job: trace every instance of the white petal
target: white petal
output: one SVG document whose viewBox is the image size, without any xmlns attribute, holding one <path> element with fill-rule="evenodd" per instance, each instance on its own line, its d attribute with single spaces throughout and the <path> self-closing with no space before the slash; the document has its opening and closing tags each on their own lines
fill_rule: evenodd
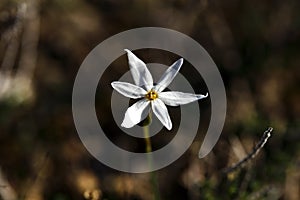
<svg viewBox="0 0 300 200">
<path fill-rule="evenodd" d="M 198 100 L 204 98 L 205 98 L 208 96 L 208 92 L 206 95 L 196 94 L 186 93 L 173 91 L 169 91 L 167 92 L 163 92 L 158 94 L 158 97 L 166 104 L 170 106 L 175 106 L 187 104 Z"/>
<path fill-rule="evenodd" d="M 142 120 L 146 118 L 149 113 L 149 101 L 145 99 L 143 99 L 137 102 L 127 109 L 124 119 L 121 125 L 121 126 L 126 128 L 130 128 L 142 121 Z"/>
<path fill-rule="evenodd" d="M 155 87 L 153 89 L 157 91 L 157 92 L 161 92 L 162 91 L 169 86 L 169 85 L 175 77 L 180 69 L 183 63 L 183 58 L 182 58 L 178 60 L 169 67 L 162 76 Z"/>
<path fill-rule="evenodd" d="M 147 92 L 142 88 L 138 86 L 129 83 L 116 81 L 111 83 L 112 87 L 121 94 L 127 97 L 135 99 L 139 98 L 144 97 Z"/>
<path fill-rule="evenodd" d="M 147 67 L 145 63 L 133 54 L 130 50 L 126 49 L 125 50 L 127 53 L 129 64 L 130 70 L 133 77 L 134 81 L 137 86 L 145 87 L 148 90 L 152 89 L 153 85 L 153 80 L 152 76 Z"/>
<path fill-rule="evenodd" d="M 151 101 L 153 111 L 156 116 L 167 129 L 170 130 L 172 129 L 172 123 L 169 115 L 168 112 L 167 108 L 163 102 L 159 99 L 154 99 L 156 100 Z"/>
</svg>

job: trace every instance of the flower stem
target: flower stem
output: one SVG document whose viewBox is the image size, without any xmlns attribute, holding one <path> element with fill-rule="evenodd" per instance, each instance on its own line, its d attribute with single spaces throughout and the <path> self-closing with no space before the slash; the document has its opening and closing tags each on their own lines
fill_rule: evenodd
<svg viewBox="0 0 300 200">
<path fill-rule="evenodd" d="M 152 155 L 150 154 L 152 151 L 152 147 L 149 132 L 149 126 L 147 125 L 143 127 L 144 136 L 145 140 L 146 147 L 146 151 L 148 154 L 147 156 L 148 164 L 151 170 L 152 170 L 153 166 L 153 162 Z M 160 200 L 160 195 L 159 190 L 158 183 L 156 175 L 154 171 L 153 171 L 149 173 L 151 173 L 151 182 L 152 188 L 154 195 L 154 199 L 156 200 Z"/>
</svg>

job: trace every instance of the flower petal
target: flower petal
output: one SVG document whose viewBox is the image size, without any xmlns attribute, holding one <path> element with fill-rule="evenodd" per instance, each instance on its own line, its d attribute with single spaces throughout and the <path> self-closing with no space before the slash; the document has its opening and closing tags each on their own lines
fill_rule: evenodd
<svg viewBox="0 0 300 200">
<path fill-rule="evenodd" d="M 172 91 L 166 91 L 168 92 L 163 92 L 158 94 L 159 98 L 166 104 L 170 106 L 175 106 L 187 104 L 198 100 L 204 98 L 205 98 L 208 96 L 208 92 L 206 95 L 196 94 L 187 93 Z"/>
<path fill-rule="evenodd" d="M 154 113 L 156 116 L 167 129 L 170 130 L 172 129 L 172 123 L 169 115 L 168 112 L 167 108 L 163 102 L 159 99 L 154 99 L 156 100 L 151 101 L 152 109 Z"/>
<path fill-rule="evenodd" d="M 126 128 L 130 128 L 137 124 L 147 117 L 147 116 L 149 112 L 149 101 L 145 99 L 143 99 L 130 106 L 126 111 L 124 119 L 121 125 L 121 126 Z"/>
<path fill-rule="evenodd" d="M 148 90 L 152 89 L 153 85 L 153 80 L 152 76 L 147 67 L 145 63 L 133 54 L 130 50 L 126 49 L 125 50 L 127 53 L 129 64 L 130 70 L 135 83 L 138 86 L 144 87 Z"/>
<path fill-rule="evenodd" d="M 160 92 L 164 90 L 165 88 L 169 86 L 169 85 L 175 77 L 180 69 L 183 63 L 183 58 L 181 58 L 171 65 L 165 72 L 160 79 L 157 84 L 153 89 L 158 92 Z"/>
<path fill-rule="evenodd" d="M 112 87 L 121 94 L 127 97 L 135 99 L 140 98 L 145 96 L 147 92 L 142 88 L 138 86 L 129 83 L 116 81 L 111 83 Z"/>
</svg>

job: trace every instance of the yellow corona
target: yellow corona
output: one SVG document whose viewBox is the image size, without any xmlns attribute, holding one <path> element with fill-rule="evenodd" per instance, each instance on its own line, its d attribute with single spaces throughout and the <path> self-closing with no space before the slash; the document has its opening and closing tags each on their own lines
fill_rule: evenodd
<svg viewBox="0 0 300 200">
<path fill-rule="evenodd" d="M 145 96 L 145 98 L 149 100 L 150 101 L 154 100 L 159 97 L 158 96 L 158 95 L 156 91 L 152 90 L 150 90 Z"/>
</svg>

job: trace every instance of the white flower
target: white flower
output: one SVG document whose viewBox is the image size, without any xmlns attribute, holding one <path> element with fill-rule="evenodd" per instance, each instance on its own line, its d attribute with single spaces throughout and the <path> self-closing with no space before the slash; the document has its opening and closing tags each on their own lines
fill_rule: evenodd
<svg viewBox="0 0 300 200">
<path fill-rule="evenodd" d="M 172 81 L 182 66 L 183 60 L 182 58 L 178 60 L 167 69 L 158 82 L 157 85 L 153 85 L 153 79 L 151 74 L 146 66 L 146 64 L 137 57 L 129 50 L 125 49 L 128 57 L 130 70 L 134 81 L 135 85 L 129 83 L 116 81 L 111 83 L 112 87 L 121 94 L 125 96 L 131 98 L 136 99 L 143 98 L 138 101 L 127 109 L 124 119 L 121 126 L 126 128 L 130 128 L 137 124 L 147 117 L 150 111 L 150 105 L 152 110 L 155 115 L 168 130 L 171 130 L 172 124 L 166 105 L 173 106 L 177 106 L 190 103 L 206 97 L 208 96 L 208 94 L 204 95 L 196 94 L 185 93 L 181 92 L 173 91 L 162 92 Z"/>
</svg>

